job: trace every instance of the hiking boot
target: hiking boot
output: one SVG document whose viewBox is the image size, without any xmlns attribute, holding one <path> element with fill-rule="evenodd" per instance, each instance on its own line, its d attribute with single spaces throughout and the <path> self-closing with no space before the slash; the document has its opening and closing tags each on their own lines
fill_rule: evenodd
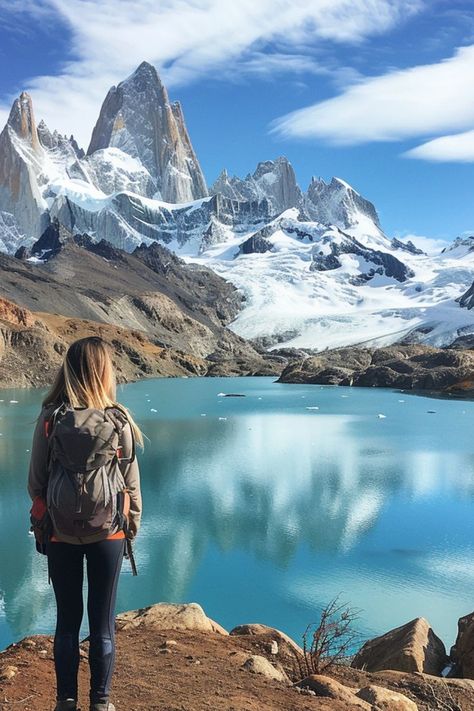
<svg viewBox="0 0 474 711">
<path fill-rule="evenodd" d="M 73 699 L 67 699 L 65 700 L 57 700 L 56 705 L 54 711 L 77 711 L 77 701 Z"/>
<path fill-rule="evenodd" d="M 108 702 L 104 702 L 106 703 L 91 703 L 90 707 L 90 711 L 116 711 L 115 707 L 112 703 Z"/>
</svg>

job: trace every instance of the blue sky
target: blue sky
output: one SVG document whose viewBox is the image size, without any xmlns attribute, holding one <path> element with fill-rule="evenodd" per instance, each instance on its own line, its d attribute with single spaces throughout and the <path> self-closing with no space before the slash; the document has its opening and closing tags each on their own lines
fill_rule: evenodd
<svg viewBox="0 0 474 711">
<path fill-rule="evenodd" d="M 253 170 L 258 161 L 285 154 L 292 163 L 303 190 L 312 176 L 341 176 L 377 206 L 385 232 L 391 235 L 417 235 L 445 241 L 474 230 L 474 100 L 472 90 L 474 75 L 474 2 L 468 0 L 161 0 L 0 0 L 0 120 L 5 122 L 12 99 L 24 88 L 32 94 L 37 118 L 44 117 L 50 127 L 75 135 L 85 146 L 108 87 L 126 77 L 144 58 L 156 65 L 169 89 L 171 99 L 181 99 L 190 135 L 209 184 L 223 167 L 241 176 Z"/>
</svg>

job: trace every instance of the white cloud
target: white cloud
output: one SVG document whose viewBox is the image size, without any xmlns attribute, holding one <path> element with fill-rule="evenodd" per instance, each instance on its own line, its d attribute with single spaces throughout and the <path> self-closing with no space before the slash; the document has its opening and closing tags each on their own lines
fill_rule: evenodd
<svg viewBox="0 0 474 711">
<path fill-rule="evenodd" d="M 468 88 L 474 80 L 474 45 L 458 49 L 453 56 L 438 63 L 393 71 L 377 77 L 367 78 L 349 87 L 338 96 L 291 113 L 274 122 L 273 131 L 287 137 L 312 138 L 323 138 L 334 144 L 347 145 L 376 141 L 395 141 L 417 136 L 434 135 L 447 131 L 460 131 L 474 126 L 474 101 Z M 453 158 L 456 152 L 454 136 L 446 142 L 446 138 L 429 142 L 423 151 L 421 146 L 411 154 L 415 157 L 428 157 L 432 160 L 436 154 L 441 161 L 443 154 Z M 470 130 L 458 143 L 463 141 L 466 148 L 472 139 Z M 471 156 L 474 146 L 471 141 Z"/>
<path fill-rule="evenodd" d="M 33 96 L 37 116 L 44 117 L 47 123 L 63 132 L 72 132 L 86 145 L 106 90 L 126 76 L 144 59 L 152 62 L 160 69 L 167 84 L 173 86 L 191 81 L 201 76 L 234 66 L 239 72 L 241 60 L 244 72 L 249 52 L 261 52 L 249 66 L 249 71 L 263 71 L 263 51 L 273 42 L 290 55 L 286 69 L 292 71 L 307 71 L 308 63 L 314 64 L 310 58 L 305 61 L 300 49 L 321 44 L 325 41 L 358 43 L 372 35 L 385 32 L 422 8 L 423 0 L 312 0 L 210 0 L 136 0 L 132 3 L 112 0 L 28 0 L 23 3 L 15 0 L 8 11 L 26 13 L 38 9 L 54 12 L 58 21 L 68 25 L 70 33 L 71 59 L 57 76 L 41 76 L 30 79 L 25 87 Z M 268 67 L 279 71 L 285 69 L 280 57 L 269 54 Z M 10 105 L 5 102 L 0 107 L 0 119 L 6 119 Z M 8 4 L 0 0 L 3 12 L 7 12 Z"/>
<path fill-rule="evenodd" d="M 452 135 L 443 136 L 429 141 L 406 152 L 403 155 L 410 158 L 419 158 L 431 161 L 444 162 L 474 162 L 474 130 L 470 130 L 465 132 Z"/>
<path fill-rule="evenodd" d="M 450 242 L 439 238 L 433 238 L 421 235 L 410 233 L 405 233 L 402 235 L 396 235 L 397 238 L 404 242 L 410 241 L 418 248 L 425 252 L 426 254 L 431 255 L 439 254 L 443 249 L 449 246 Z"/>
</svg>

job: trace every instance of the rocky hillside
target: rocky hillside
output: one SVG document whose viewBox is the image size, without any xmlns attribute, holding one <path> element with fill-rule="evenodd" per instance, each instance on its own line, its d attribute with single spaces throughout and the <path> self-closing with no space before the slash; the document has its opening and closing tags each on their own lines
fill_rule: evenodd
<svg viewBox="0 0 474 711">
<path fill-rule="evenodd" d="M 284 359 L 260 353 L 225 326 L 240 308 L 242 298 L 236 289 L 205 267 L 187 265 L 161 245 L 141 246 L 130 255 L 103 241 L 95 243 L 86 235 L 74 237 L 57 223 L 48 228 L 30 250 L 20 249 L 16 256 L 0 254 L 0 297 L 3 305 L 0 314 L 2 340 L 0 355 L 0 384 L 5 385 L 30 385 L 44 382 L 44 373 L 51 372 L 59 363 L 69 342 L 87 334 L 100 334 L 113 345 L 120 379 L 129 380 L 145 375 L 218 375 L 280 372 Z"/>
<path fill-rule="evenodd" d="M 474 683 L 469 673 L 463 678 L 443 678 L 422 668 L 428 658 L 432 665 L 444 661 L 444 649 L 434 647 L 434 634 L 424 619 L 416 620 L 369 643 L 363 648 L 366 670 L 337 665 L 326 675 L 304 673 L 304 653 L 295 642 L 278 630 L 259 624 L 241 624 L 229 632 L 207 617 L 198 604 L 178 605 L 163 603 L 117 616 L 117 660 L 111 696 L 119 709 L 153 711 L 282 711 L 451 711 L 474 711 Z M 0 654 L 0 703 L 3 708 L 19 708 L 30 711 L 53 707 L 55 685 L 52 655 L 52 637 L 34 636 L 12 645 Z M 79 683 L 81 708 L 87 708 L 88 674 L 88 644 L 85 640 L 81 645 Z M 372 670 L 373 662 L 367 649 L 375 645 L 386 659 L 395 665 L 382 671 Z M 465 631 L 466 624 L 457 639 L 467 644 L 473 640 Z"/>
<path fill-rule="evenodd" d="M 384 348 L 345 348 L 330 350 L 320 354 L 297 360 L 285 367 L 278 382 L 293 383 L 306 383 L 361 386 L 368 387 L 385 387 L 466 394 L 474 394 L 474 351 L 467 347 L 440 349 L 414 344 L 416 345 L 396 345 Z"/>
</svg>

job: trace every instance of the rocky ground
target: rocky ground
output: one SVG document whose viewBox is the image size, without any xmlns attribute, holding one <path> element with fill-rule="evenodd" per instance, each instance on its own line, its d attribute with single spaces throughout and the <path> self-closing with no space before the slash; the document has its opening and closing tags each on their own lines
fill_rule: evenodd
<svg viewBox="0 0 474 711">
<path fill-rule="evenodd" d="M 118 711 L 248 711 L 346 711 L 418 711 L 474 711 L 474 682 L 470 679 L 444 679 L 434 675 L 401 671 L 368 672 L 343 665 L 334 667 L 328 676 L 307 675 L 302 668 L 302 652 L 295 642 L 279 631 L 262 625 L 241 625 L 228 633 L 218 624 L 209 619 L 197 604 L 185 605 L 158 604 L 148 608 L 119 615 L 117 619 L 117 659 L 112 695 Z M 55 683 L 52 656 L 52 637 L 32 636 L 12 645 L 0 654 L 0 710 L 47 711 L 53 708 Z M 80 702 L 86 711 L 88 686 L 87 641 L 81 643 L 80 686 Z M 420 622 L 409 630 L 410 645 L 404 657 L 420 661 L 424 653 L 420 645 Z M 408 639 L 404 630 L 404 643 Z"/>
<path fill-rule="evenodd" d="M 279 378 L 279 382 L 292 383 L 306 383 L 398 388 L 405 389 L 441 392 L 464 395 L 474 395 L 474 350 L 471 344 L 463 344 L 456 347 L 442 349 L 415 344 L 403 345 L 395 345 L 383 348 L 363 348 L 349 347 L 325 351 L 316 355 L 299 359 L 287 365 Z"/>
</svg>

